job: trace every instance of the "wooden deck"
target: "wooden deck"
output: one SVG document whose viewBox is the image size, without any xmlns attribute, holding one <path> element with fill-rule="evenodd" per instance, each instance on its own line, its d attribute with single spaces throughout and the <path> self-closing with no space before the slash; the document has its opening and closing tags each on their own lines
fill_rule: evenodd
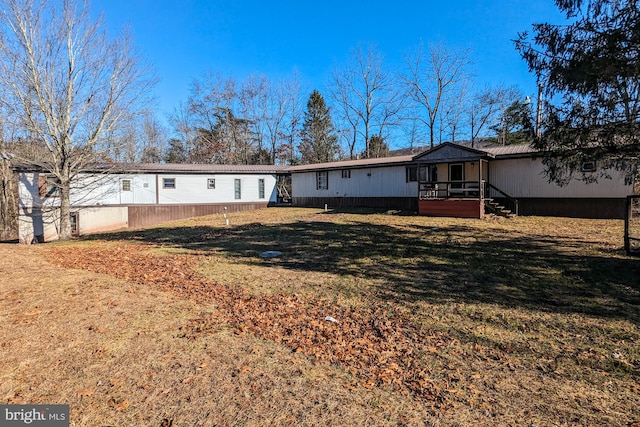
<svg viewBox="0 0 640 427">
<path fill-rule="evenodd" d="M 439 200 L 433 199 L 431 200 L 419 200 L 418 205 L 418 211 L 419 215 L 442 217 L 479 218 L 477 219 L 484 217 L 484 205 L 482 199 L 447 199 Z"/>
</svg>

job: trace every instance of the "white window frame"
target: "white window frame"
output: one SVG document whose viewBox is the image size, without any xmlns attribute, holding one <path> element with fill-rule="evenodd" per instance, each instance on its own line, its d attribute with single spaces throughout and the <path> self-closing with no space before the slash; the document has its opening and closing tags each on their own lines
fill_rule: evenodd
<svg viewBox="0 0 640 427">
<path fill-rule="evenodd" d="M 318 171 L 320 172 L 316 172 L 316 189 L 319 190 L 327 190 L 329 189 L 328 178 L 328 171 Z"/>
<path fill-rule="evenodd" d="M 237 178 L 235 179 L 234 180 L 234 199 L 237 200 L 241 200 L 242 195 L 241 192 L 241 179 Z"/>
<path fill-rule="evenodd" d="M 163 189 L 176 189 L 177 184 L 176 183 L 176 178 L 163 178 Z M 172 184 L 171 185 L 167 185 L 171 180 Z"/>
</svg>

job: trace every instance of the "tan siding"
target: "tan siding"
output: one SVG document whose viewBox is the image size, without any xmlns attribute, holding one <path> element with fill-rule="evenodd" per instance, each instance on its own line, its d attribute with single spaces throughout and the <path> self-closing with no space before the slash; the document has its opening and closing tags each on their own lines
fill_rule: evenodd
<svg viewBox="0 0 640 427">
<path fill-rule="evenodd" d="M 405 166 L 393 166 L 381 168 L 351 169 L 351 178 L 342 178 L 342 170 L 335 170 L 329 171 L 328 190 L 316 190 L 316 172 L 292 173 L 292 197 L 358 197 L 362 198 L 389 197 L 417 197 L 417 182 L 406 183 Z"/>
<path fill-rule="evenodd" d="M 624 178 L 616 172 L 612 172 L 613 179 L 600 179 L 598 183 L 587 184 L 579 180 L 575 179 L 566 186 L 562 187 L 548 182 L 544 174 L 544 167 L 541 160 L 527 158 L 515 159 L 495 160 L 489 161 L 489 182 L 513 197 L 528 198 L 591 198 L 619 198 L 631 193 L 631 186 L 624 185 Z"/>
</svg>

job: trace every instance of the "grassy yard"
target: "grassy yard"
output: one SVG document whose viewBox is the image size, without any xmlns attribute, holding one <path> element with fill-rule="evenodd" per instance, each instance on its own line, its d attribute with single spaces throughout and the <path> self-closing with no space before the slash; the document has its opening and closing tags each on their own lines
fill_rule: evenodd
<svg viewBox="0 0 640 427">
<path fill-rule="evenodd" d="M 272 208 L 229 215 L 230 227 L 220 215 L 170 223 L 160 227 L 91 236 L 70 242 L 34 246 L 0 245 L 0 322 L 0 400 L 4 403 L 70 403 L 72 426 L 319 425 L 530 425 L 640 426 L 640 259 L 623 255 L 623 221 L 529 217 L 477 220 L 407 216 L 397 212 L 324 212 L 312 209 Z M 263 251 L 282 251 L 278 258 L 261 258 Z"/>
</svg>

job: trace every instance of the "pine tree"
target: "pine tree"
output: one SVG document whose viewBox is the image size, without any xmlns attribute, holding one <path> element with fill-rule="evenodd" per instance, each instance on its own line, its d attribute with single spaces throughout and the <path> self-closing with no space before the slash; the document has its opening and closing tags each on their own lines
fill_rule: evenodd
<svg viewBox="0 0 640 427">
<path fill-rule="evenodd" d="M 570 21 L 567 25 L 533 24 L 533 38 L 523 32 L 516 42 L 516 47 L 543 87 L 550 102 L 546 106 L 543 124 L 544 132 L 533 144 L 546 154 L 544 159 L 550 179 L 559 183 L 568 183 L 574 174 L 581 174 L 581 166 L 586 162 L 597 162 L 600 174 L 582 173 L 582 180 L 592 180 L 599 175 L 607 177 L 610 167 L 622 171 L 630 181 L 638 171 L 638 158 L 640 154 L 640 4 L 635 0 L 554 0 Z"/>
<path fill-rule="evenodd" d="M 323 97 L 316 89 L 311 94 L 307 103 L 307 108 L 304 114 L 304 122 L 301 134 L 301 141 L 299 146 L 299 150 L 301 154 L 301 164 L 321 163 L 334 161 L 339 151 L 338 139 L 336 135 L 330 114 L 330 110 L 327 106 Z"/>
<path fill-rule="evenodd" d="M 368 148 L 369 153 L 368 158 L 380 158 L 389 156 L 389 147 L 384 138 L 379 135 L 374 135 L 369 138 Z M 362 154 L 363 159 L 367 157 L 367 149 Z"/>
</svg>

